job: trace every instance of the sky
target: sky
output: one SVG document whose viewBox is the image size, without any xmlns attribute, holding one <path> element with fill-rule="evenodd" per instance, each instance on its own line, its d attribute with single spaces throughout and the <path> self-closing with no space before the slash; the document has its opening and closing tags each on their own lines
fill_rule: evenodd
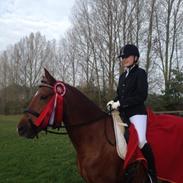
<svg viewBox="0 0 183 183">
<path fill-rule="evenodd" d="M 47 40 L 51 40 L 54 39 L 59 40 L 69 28 L 71 26 L 70 19 L 72 11 L 72 8 L 74 4 L 75 0 L 0 0 L 0 51 L 4 50 L 10 45 L 12 45 L 19 41 L 23 37 L 28 36 L 31 32 L 35 33 L 39 31 L 41 34 L 46 36 Z"/>
</svg>

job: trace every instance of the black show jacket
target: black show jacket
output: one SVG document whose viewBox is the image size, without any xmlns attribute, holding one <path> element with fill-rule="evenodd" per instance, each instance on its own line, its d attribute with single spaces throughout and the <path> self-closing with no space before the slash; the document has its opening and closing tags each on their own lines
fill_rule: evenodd
<svg viewBox="0 0 183 183">
<path fill-rule="evenodd" d="M 138 65 L 135 65 L 129 72 L 128 76 L 126 77 L 125 77 L 127 72 L 122 73 L 119 79 L 119 81 L 117 89 L 117 96 L 114 101 L 115 101 L 119 100 L 120 104 L 120 109 L 119 107 L 120 113 L 125 113 L 126 117 L 130 117 L 137 114 L 147 114 L 145 105 L 144 104 L 148 94 L 148 88 L 147 75 L 145 71 L 141 68 L 138 67 Z"/>
</svg>

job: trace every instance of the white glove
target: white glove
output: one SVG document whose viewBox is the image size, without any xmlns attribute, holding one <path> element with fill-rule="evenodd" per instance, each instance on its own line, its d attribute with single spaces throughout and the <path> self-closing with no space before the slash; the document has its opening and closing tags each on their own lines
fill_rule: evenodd
<svg viewBox="0 0 183 183">
<path fill-rule="evenodd" d="M 112 108 L 112 104 L 115 102 L 112 100 L 108 102 L 106 106 L 108 111 L 110 111 Z"/>
<path fill-rule="evenodd" d="M 119 106 L 120 108 L 120 104 L 119 99 L 117 102 L 113 102 L 112 105 L 112 109 L 113 109 L 117 110 L 118 108 Z"/>
</svg>

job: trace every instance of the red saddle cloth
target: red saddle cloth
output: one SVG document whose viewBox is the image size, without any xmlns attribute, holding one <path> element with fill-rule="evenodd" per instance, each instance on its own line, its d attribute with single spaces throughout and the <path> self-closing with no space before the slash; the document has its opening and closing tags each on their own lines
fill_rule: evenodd
<svg viewBox="0 0 183 183">
<path fill-rule="evenodd" d="M 170 115 L 163 114 L 159 115 L 155 114 L 150 110 L 148 108 L 148 116 L 147 135 L 147 139 L 152 148 L 155 157 L 155 161 L 157 172 L 158 177 L 162 180 L 166 180 L 172 183 L 183 183 L 183 118 L 181 117 Z M 137 160 L 142 160 L 146 166 L 146 162 L 138 146 L 138 139 L 137 132 L 132 124 L 129 129 L 130 136 L 128 146 L 127 154 L 125 159 L 124 168 L 125 168 L 130 164 Z"/>
</svg>

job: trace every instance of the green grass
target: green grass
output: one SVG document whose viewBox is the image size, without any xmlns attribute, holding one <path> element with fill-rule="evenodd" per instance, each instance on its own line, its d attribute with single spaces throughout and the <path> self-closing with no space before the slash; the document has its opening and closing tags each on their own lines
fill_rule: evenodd
<svg viewBox="0 0 183 183">
<path fill-rule="evenodd" d="M 21 116 L 6 116 L 0 115 L 0 182 L 3 183 L 82 183 L 84 182 L 80 177 L 76 167 L 76 158 L 74 149 L 67 135 L 66 136 L 62 136 L 50 134 L 46 135 L 42 132 L 39 139 L 31 140 L 19 137 L 16 131 L 16 126 Z"/>
</svg>

